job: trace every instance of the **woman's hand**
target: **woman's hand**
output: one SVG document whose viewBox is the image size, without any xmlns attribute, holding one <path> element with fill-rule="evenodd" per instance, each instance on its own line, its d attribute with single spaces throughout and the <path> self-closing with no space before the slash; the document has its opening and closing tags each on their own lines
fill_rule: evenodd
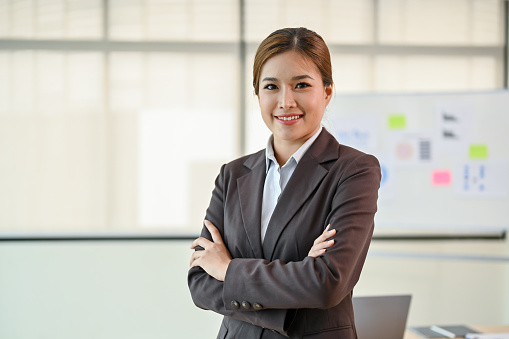
<svg viewBox="0 0 509 339">
<path fill-rule="evenodd" d="M 200 237 L 194 240 L 190 248 L 194 250 L 197 246 L 201 246 L 204 250 L 195 251 L 192 255 L 190 263 L 190 267 L 194 267 L 198 266 L 205 270 L 209 275 L 220 281 L 224 281 L 228 266 L 231 260 L 231 256 L 225 245 L 217 228 L 209 221 L 205 219 L 204 224 L 210 233 L 213 241 Z"/>
<path fill-rule="evenodd" d="M 314 241 L 313 245 L 308 254 L 308 256 L 314 257 L 315 258 L 321 255 L 326 252 L 326 249 L 330 247 L 334 244 L 334 240 L 333 239 L 329 240 L 327 240 L 336 234 L 336 230 L 335 229 L 329 230 L 330 226 L 330 224 L 329 224 L 321 235 Z"/>
</svg>

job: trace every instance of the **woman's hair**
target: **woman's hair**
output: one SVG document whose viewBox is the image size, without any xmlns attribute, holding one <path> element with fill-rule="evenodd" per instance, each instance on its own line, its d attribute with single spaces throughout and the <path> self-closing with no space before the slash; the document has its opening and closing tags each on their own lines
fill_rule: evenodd
<svg viewBox="0 0 509 339">
<path fill-rule="evenodd" d="M 315 32 L 305 28 L 302 27 L 298 28 L 284 28 L 275 31 L 262 41 L 257 50 L 255 57 L 253 68 L 253 85 L 256 96 L 259 94 L 259 87 L 261 71 L 263 66 L 268 59 L 276 55 L 289 51 L 294 51 L 313 62 L 317 67 L 322 77 L 324 86 L 329 86 L 333 84 L 332 75 L 332 69 L 330 55 L 328 48 L 321 36 Z"/>
</svg>

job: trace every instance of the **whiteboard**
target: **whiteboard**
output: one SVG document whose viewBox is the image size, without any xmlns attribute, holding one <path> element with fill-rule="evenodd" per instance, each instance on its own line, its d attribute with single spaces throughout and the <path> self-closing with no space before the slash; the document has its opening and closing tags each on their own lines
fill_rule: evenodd
<svg viewBox="0 0 509 339">
<path fill-rule="evenodd" d="M 492 92 L 425 94 L 340 95 L 335 97 L 327 109 L 323 122 L 327 129 L 343 144 L 349 145 L 376 156 L 380 160 L 382 171 L 382 181 L 379 193 L 378 211 L 375 218 L 377 228 L 397 229 L 472 230 L 495 230 L 508 229 L 509 221 L 509 91 L 496 91 Z"/>
</svg>

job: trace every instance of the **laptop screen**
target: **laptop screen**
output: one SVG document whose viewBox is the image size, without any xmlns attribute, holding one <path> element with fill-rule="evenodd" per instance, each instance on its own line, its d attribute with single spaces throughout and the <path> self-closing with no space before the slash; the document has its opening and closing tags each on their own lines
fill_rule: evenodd
<svg viewBox="0 0 509 339">
<path fill-rule="evenodd" d="M 391 296 L 380 296 L 358 297 L 353 297 L 353 303 L 358 339 L 403 339 L 411 300 L 411 295 L 393 295 Z"/>
</svg>

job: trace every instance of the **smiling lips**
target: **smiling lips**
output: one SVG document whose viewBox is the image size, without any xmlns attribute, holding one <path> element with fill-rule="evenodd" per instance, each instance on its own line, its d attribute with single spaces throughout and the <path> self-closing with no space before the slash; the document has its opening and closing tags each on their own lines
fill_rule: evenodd
<svg viewBox="0 0 509 339">
<path fill-rule="evenodd" d="M 276 119 L 284 123 L 293 123 L 298 121 L 295 121 L 303 117 L 303 115 L 288 115 L 284 116 L 275 116 Z"/>
</svg>

